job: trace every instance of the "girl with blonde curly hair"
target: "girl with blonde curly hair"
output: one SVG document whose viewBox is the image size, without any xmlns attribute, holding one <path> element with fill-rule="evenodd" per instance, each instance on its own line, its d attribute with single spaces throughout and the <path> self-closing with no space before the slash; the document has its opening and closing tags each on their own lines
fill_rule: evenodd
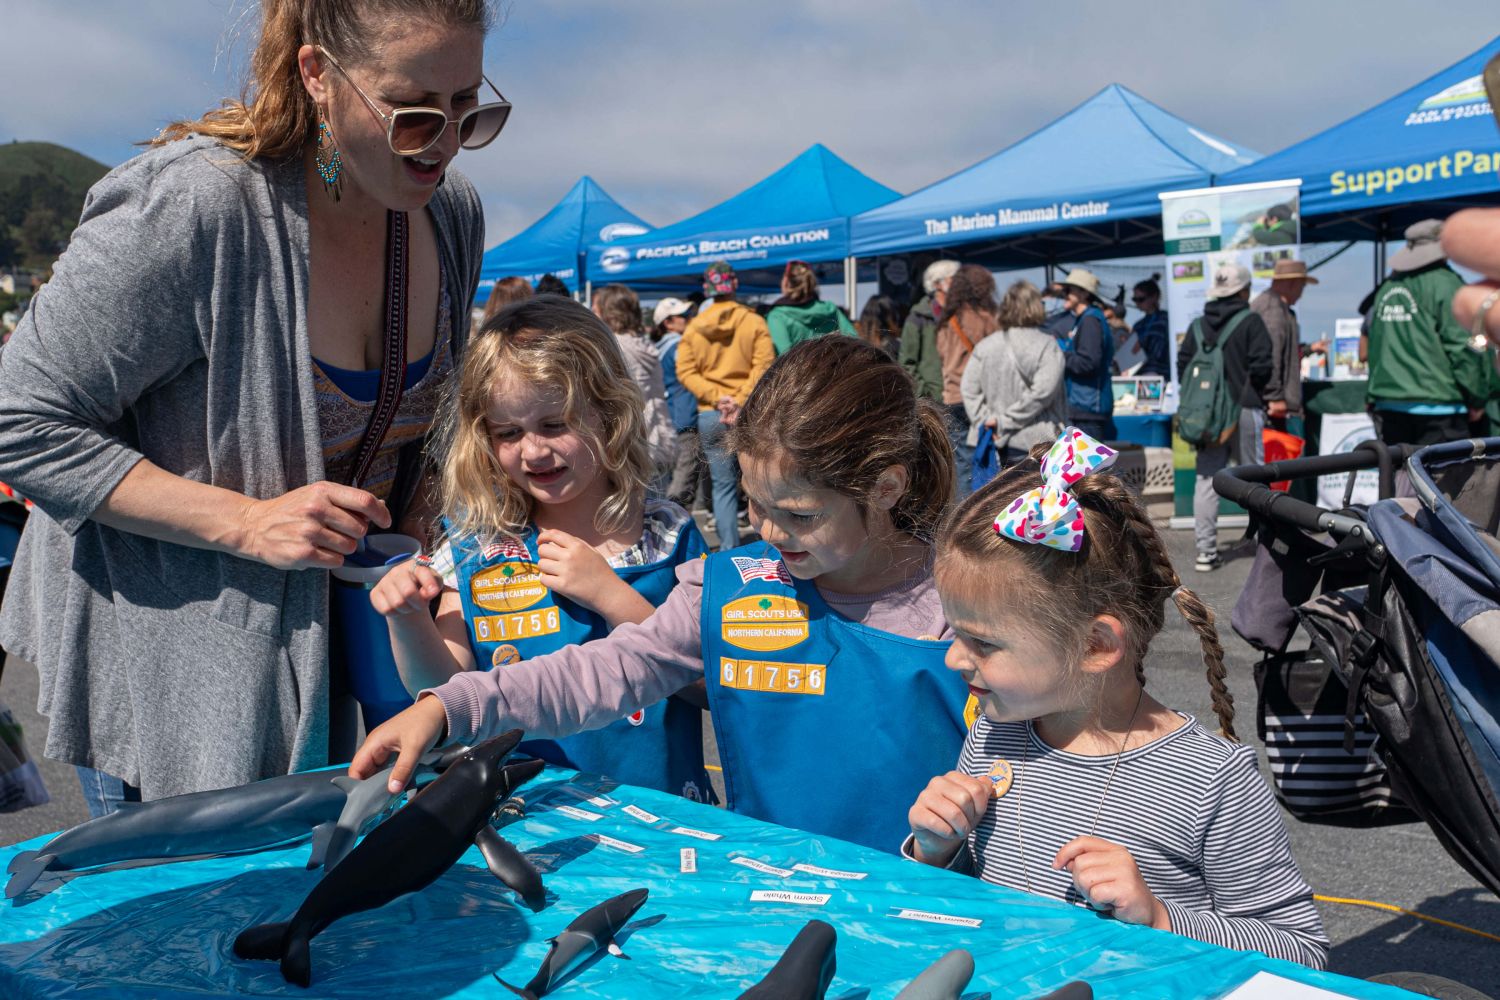
<svg viewBox="0 0 1500 1000">
<path fill-rule="evenodd" d="M 434 554 L 396 566 L 372 592 L 372 605 L 387 618 L 400 675 L 413 696 L 464 671 L 498 669 L 607 634 L 621 624 L 645 621 L 674 588 L 676 567 L 707 552 L 692 517 L 670 501 L 646 499 L 651 468 L 641 393 L 629 376 L 616 337 L 589 309 L 561 296 L 543 295 L 507 307 L 490 319 L 471 343 L 443 416 L 442 499 L 445 535 Z M 559 739 L 523 743 L 527 751 L 562 766 L 610 775 L 622 781 L 695 796 L 709 788 L 703 772 L 701 710 L 669 696 L 603 728 Z"/>
</svg>

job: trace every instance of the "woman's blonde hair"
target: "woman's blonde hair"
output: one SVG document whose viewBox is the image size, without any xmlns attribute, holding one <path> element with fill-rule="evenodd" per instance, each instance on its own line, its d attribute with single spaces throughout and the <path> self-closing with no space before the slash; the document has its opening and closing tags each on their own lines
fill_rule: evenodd
<svg viewBox="0 0 1500 1000">
<path fill-rule="evenodd" d="M 442 467 L 442 508 L 452 534 L 482 537 L 505 535 L 520 538 L 532 518 L 534 500 L 502 470 L 492 448 L 486 415 L 496 389 L 511 379 L 557 390 L 564 395 L 564 416 L 570 428 L 584 438 L 609 480 L 610 492 L 595 515 L 595 528 L 608 534 L 627 528 L 630 515 L 638 510 L 651 474 L 642 396 L 629 374 L 614 334 L 587 308 L 563 296 L 541 295 L 507 306 L 488 321 L 465 349 L 463 362 L 439 419 L 444 451 Z"/>
<path fill-rule="evenodd" d="M 418 21 L 470 27 L 486 33 L 492 20 L 489 0 L 261 0 L 261 31 L 241 98 L 226 100 L 197 119 L 177 121 L 166 126 L 149 144 L 161 145 L 196 134 L 210 137 L 250 158 L 286 159 L 300 154 L 313 135 L 317 120 L 317 109 L 301 80 L 296 54 L 304 44 L 320 44 L 345 66 L 356 66 L 372 57 L 372 42 L 380 28 L 396 23 Z"/>
<path fill-rule="evenodd" d="M 1058 650 L 1068 664 L 1080 663 L 1088 651 L 1091 625 L 1098 615 L 1111 615 L 1123 624 L 1125 639 L 1125 663 L 1133 668 L 1140 683 L 1145 684 L 1143 661 L 1151 640 L 1164 628 L 1164 605 L 1169 598 L 1199 636 L 1215 711 L 1223 734 L 1233 740 L 1233 699 L 1225 683 L 1223 652 L 1212 610 L 1180 581 L 1162 539 L 1139 500 L 1117 476 L 1106 472 L 1085 475 L 1068 488 L 1084 513 L 1084 541 L 1080 552 L 1068 552 L 1002 537 L 993 527 L 995 516 L 1025 492 L 1044 485 L 1037 461 L 1048 446 L 1037 446 L 1031 458 L 1003 471 L 989 484 L 969 496 L 952 511 L 938 538 L 936 573 L 940 585 L 985 589 L 992 602 L 1002 602 Z"/>
<path fill-rule="evenodd" d="M 1013 282 L 1007 289 L 1000 302 L 998 316 L 999 330 L 1006 330 L 1016 328 L 1039 328 L 1045 320 L 1046 314 L 1040 293 L 1036 287 L 1024 279 Z"/>
<path fill-rule="evenodd" d="M 790 303 L 799 305 L 811 302 L 818 298 L 819 284 L 815 271 L 807 263 L 800 261 L 790 261 L 784 269 L 784 277 L 786 285 L 786 298 Z"/>
</svg>

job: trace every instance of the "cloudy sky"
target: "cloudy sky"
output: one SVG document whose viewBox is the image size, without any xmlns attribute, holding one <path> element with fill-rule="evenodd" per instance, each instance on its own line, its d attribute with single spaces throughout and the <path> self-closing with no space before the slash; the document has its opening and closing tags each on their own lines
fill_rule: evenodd
<svg viewBox="0 0 1500 1000">
<path fill-rule="evenodd" d="M 487 69 L 516 109 L 501 141 L 457 161 L 483 193 L 490 246 L 526 227 L 587 172 L 627 207 L 658 226 L 697 212 L 768 174 L 814 142 L 821 142 L 877 180 L 906 193 L 954 172 L 1014 142 L 1116 81 L 1204 129 L 1262 153 L 1275 151 L 1370 106 L 1474 51 L 1500 32 L 1494 0 L 1338 0 L 1182 3 L 1078 0 L 1066 5 L 1014 0 L 801 0 L 713 5 L 672 0 L 509 0 L 487 45 Z M 134 145 L 174 118 L 194 115 L 238 89 L 259 23 L 253 0 L 5 0 L 3 65 L 8 94 L 0 106 L 0 139 L 45 140 L 70 146 L 113 166 L 134 154 Z M 1352 252 L 1339 261 L 1356 303 L 1368 286 L 1370 255 Z"/>
</svg>

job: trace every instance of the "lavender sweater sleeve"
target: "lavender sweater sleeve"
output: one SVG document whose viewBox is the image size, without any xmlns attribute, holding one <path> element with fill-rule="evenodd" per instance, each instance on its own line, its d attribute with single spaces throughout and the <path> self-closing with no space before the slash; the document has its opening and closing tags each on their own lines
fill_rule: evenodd
<svg viewBox="0 0 1500 1000">
<path fill-rule="evenodd" d="M 603 726 L 662 699 L 702 676 L 701 609 L 704 561 L 694 559 L 677 567 L 678 584 L 652 617 L 640 624 L 623 624 L 604 638 L 573 646 L 505 668 L 460 673 L 440 687 L 423 691 L 438 696 L 446 709 L 449 741 L 471 742 L 518 727 L 534 738 L 555 738 Z M 843 616 L 881 630 L 911 637 L 950 637 L 931 576 L 927 575 L 874 595 L 842 595 L 821 590 L 831 607 Z"/>
</svg>

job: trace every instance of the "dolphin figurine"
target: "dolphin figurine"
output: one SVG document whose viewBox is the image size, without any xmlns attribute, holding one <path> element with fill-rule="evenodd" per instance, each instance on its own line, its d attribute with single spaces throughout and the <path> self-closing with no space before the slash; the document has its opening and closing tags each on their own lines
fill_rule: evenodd
<svg viewBox="0 0 1500 1000">
<path fill-rule="evenodd" d="M 837 936 L 835 929 L 826 922 L 814 919 L 809 921 L 793 940 L 765 978 L 740 996 L 740 1000 L 823 1000 L 836 971 L 835 951 Z"/>
<path fill-rule="evenodd" d="M 564 930 L 551 940 L 551 946 L 538 971 L 524 988 L 516 987 L 495 976 L 497 982 L 525 1000 L 538 1000 L 549 992 L 558 981 L 603 949 L 618 957 L 626 957 L 614 939 L 648 898 L 648 889 L 642 888 L 626 892 L 594 906 L 570 922 Z"/>
<path fill-rule="evenodd" d="M 967 950 L 955 949 L 943 956 L 927 968 L 896 996 L 895 1000 L 958 1000 L 972 978 L 975 968 L 974 958 Z"/>
<path fill-rule="evenodd" d="M 1039 1000 L 1093 1000 L 1094 995 L 1091 986 L 1085 981 L 1073 981 L 1056 990 L 1036 999 Z"/>
<path fill-rule="evenodd" d="M 289 921 L 252 926 L 237 937 L 232 950 L 243 959 L 279 959 L 285 980 L 306 987 L 311 981 L 310 939 L 343 916 L 378 907 L 429 885 L 449 869 L 472 844 L 479 844 L 488 858 L 494 852 L 484 846 L 500 839 L 488 821 L 498 802 L 511 793 L 510 779 L 518 775 L 502 766 L 524 734 L 515 729 L 467 751 L 401 809 L 373 830 L 313 888 Z"/>
<path fill-rule="evenodd" d="M 331 769 L 278 776 L 240 786 L 171 796 L 144 803 L 126 803 L 116 812 L 84 822 L 54 837 L 38 850 L 17 853 L 8 866 L 7 899 L 21 896 L 45 871 L 72 871 L 143 859 L 166 860 L 264 849 L 313 837 L 307 868 L 332 867 L 345 855 L 363 830 L 393 802 L 387 783 L 391 767 L 361 782 Z M 416 781 L 427 781 L 465 747 L 430 752 L 419 759 Z"/>
</svg>

